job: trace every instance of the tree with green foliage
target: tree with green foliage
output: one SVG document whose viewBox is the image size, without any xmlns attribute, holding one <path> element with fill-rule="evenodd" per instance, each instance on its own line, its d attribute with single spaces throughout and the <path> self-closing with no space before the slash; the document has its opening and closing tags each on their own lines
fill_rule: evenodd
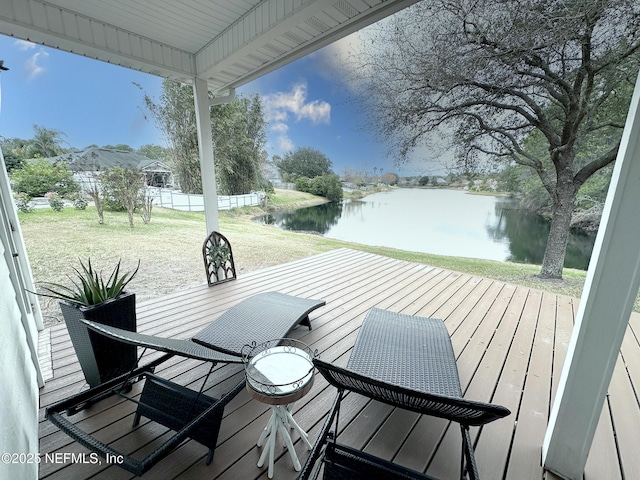
<svg viewBox="0 0 640 480">
<path fill-rule="evenodd" d="M 145 178 L 143 172 L 133 169 L 127 169 L 120 167 L 113 167 L 106 170 L 100 175 L 100 179 L 105 196 L 113 198 L 121 204 L 127 210 L 130 229 L 134 227 L 133 215 L 137 205 L 140 194 L 145 186 Z"/>
<path fill-rule="evenodd" d="M 170 152 L 165 148 L 161 146 L 152 144 L 146 144 L 137 149 L 135 153 L 150 159 L 165 161 L 170 158 Z"/>
<path fill-rule="evenodd" d="M 240 192 L 244 193 L 266 186 L 261 171 L 261 165 L 267 159 L 264 150 L 266 125 L 258 96 L 251 99 L 236 99 L 229 103 L 210 108 L 216 174 L 221 192 L 232 194 Z M 178 181 L 182 190 L 187 193 L 202 193 L 201 175 L 193 90 L 191 86 L 182 84 L 166 79 L 163 83 L 163 90 L 158 103 L 145 94 L 144 100 L 147 107 L 167 139 Z"/>
<path fill-rule="evenodd" d="M 145 93 L 144 102 L 164 136 L 169 146 L 175 176 L 182 191 L 186 193 L 202 193 L 202 182 L 201 177 L 193 90 L 191 86 L 182 84 L 171 80 L 165 79 L 162 84 L 162 92 L 157 103 Z"/>
<path fill-rule="evenodd" d="M 49 158 L 60 155 L 69 151 L 61 146 L 64 141 L 65 135 L 62 131 L 55 129 L 50 129 L 36 125 L 34 125 L 34 136 L 25 147 L 23 154 L 25 159 L 34 158 Z"/>
<path fill-rule="evenodd" d="M 282 175 L 285 181 L 294 181 L 300 177 L 314 178 L 314 177 L 333 174 L 331 160 L 324 154 L 318 150 L 310 147 L 297 148 L 294 152 L 287 152 L 276 164 Z"/>
<path fill-rule="evenodd" d="M 74 179 L 72 173 L 68 168 L 66 162 L 60 162 L 54 163 L 48 160 L 38 158 L 24 162 L 20 168 L 13 169 L 10 174 L 10 178 L 13 184 L 13 190 L 16 192 L 23 192 L 32 197 L 42 197 L 48 192 L 57 192 L 63 197 L 79 191 L 80 187 Z"/>
<path fill-rule="evenodd" d="M 415 4 L 381 26 L 364 53 L 356 59 L 364 103 L 371 114 L 371 124 L 380 138 L 390 141 L 400 161 L 406 160 L 415 147 L 435 133 L 446 133 L 458 151 L 460 164 L 468 167 L 489 159 L 526 166 L 536 174 L 551 199 L 551 225 L 540 275 L 546 278 L 561 278 L 574 202 L 581 187 L 594 174 L 615 160 L 629 100 L 627 93 L 634 83 L 640 58 L 640 24 L 637 20 L 637 2 L 588 0 L 577 2 L 552 2 L 545 0 L 517 0 L 497 3 L 491 0 L 435 0 Z M 526 149 L 525 141 L 531 135 L 537 135 L 543 146 L 539 149 Z"/>
<path fill-rule="evenodd" d="M 212 134 L 214 141 L 214 156 L 216 164 L 216 176 L 221 194 L 228 195 L 246 194 L 259 189 L 266 190 L 266 184 L 262 171 L 267 158 L 264 148 L 266 141 L 266 125 L 259 96 L 255 95 L 251 99 L 245 98 L 236 98 L 231 102 L 211 107 Z"/>
<path fill-rule="evenodd" d="M 48 158 L 60 155 L 69 151 L 61 146 L 64 141 L 65 134 L 61 131 L 34 125 L 34 137 L 28 140 L 16 138 L 2 138 L 1 146 L 8 172 L 21 166 L 25 160 L 36 158 Z"/>
<path fill-rule="evenodd" d="M 9 173 L 14 169 L 21 167 L 25 159 L 22 153 L 28 142 L 27 140 L 16 138 L 3 138 L 0 147 L 2 151 L 6 167 Z"/>
<path fill-rule="evenodd" d="M 326 174 L 328 175 L 317 176 L 313 178 L 304 177 L 298 177 L 295 182 L 296 190 L 309 193 L 316 195 L 325 197 L 329 200 L 335 202 L 343 200 L 343 192 L 342 185 L 338 176 L 334 174 Z"/>
<path fill-rule="evenodd" d="M 128 145 L 124 144 L 117 144 L 113 145 L 105 145 L 99 148 L 114 150 L 117 150 L 129 152 L 135 152 L 135 149 Z"/>
</svg>

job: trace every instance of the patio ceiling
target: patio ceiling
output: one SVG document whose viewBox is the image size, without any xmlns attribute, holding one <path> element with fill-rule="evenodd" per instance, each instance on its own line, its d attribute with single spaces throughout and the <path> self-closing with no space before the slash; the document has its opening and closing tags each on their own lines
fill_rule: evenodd
<svg viewBox="0 0 640 480">
<path fill-rule="evenodd" d="M 209 90 L 216 92 L 237 87 L 248 82 L 371 24 L 411 4 L 417 0 L 47 0 L 0 0 L 0 33 L 182 82 L 192 83 L 194 78 L 206 80 Z"/>
</svg>

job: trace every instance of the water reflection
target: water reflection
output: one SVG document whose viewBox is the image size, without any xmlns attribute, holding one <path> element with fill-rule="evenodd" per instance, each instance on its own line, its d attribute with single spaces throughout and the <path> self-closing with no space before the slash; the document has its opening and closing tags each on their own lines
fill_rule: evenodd
<svg viewBox="0 0 640 480">
<path fill-rule="evenodd" d="M 344 207 L 343 203 L 333 202 L 312 207 L 303 208 L 292 211 L 279 212 L 274 214 L 270 214 L 261 218 L 262 223 L 274 224 L 280 228 L 291 231 L 314 232 L 324 234 L 328 232 L 332 226 L 336 225 L 343 214 Z"/>
<path fill-rule="evenodd" d="M 505 200 L 496 201 L 495 209 L 498 214 L 500 221 L 494 225 L 488 225 L 487 230 L 495 240 L 507 240 L 509 244 L 510 255 L 506 260 L 524 263 L 541 264 L 543 259 L 546 242 L 550 229 L 550 222 L 539 216 L 528 214 L 515 208 L 512 202 Z M 571 231 L 567 246 L 565 260 L 565 267 L 587 270 L 595 239 L 595 234 L 588 234 L 578 231 Z"/>
<path fill-rule="evenodd" d="M 549 230 L 549 222 L 536 215 L 531 215 L 515 209 L 510 201 L 499 197 L 469 195 L 459 191 L 448 190 L 398 189 L 368 196 L 361 200 L 327 204 L 285 212 L 279 212 L 262 217 L 261 222 L 274 224 L 283 229 L 319 233 L 327 237 L 371 245 L 377 245 L 427 253 L 541 264 Z M 595 236 L 572 232 L 570 236 L 565 263 L 566 267 L 587 269 Z"/>
</svg>

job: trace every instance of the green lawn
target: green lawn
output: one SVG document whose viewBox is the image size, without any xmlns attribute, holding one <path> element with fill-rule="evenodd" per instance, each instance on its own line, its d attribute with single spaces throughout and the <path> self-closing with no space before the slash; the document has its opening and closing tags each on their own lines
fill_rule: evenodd
<svg viewBox="0 0 640 480">
<path fill-rule="evenodd" d="M 124 269 L 132 269 L 141 259 L 141 269 L 131 285 L 141 298 L 150 298 L 205 282 L 201 250 L 206 233 L 204 213 L 175 211 L 154 207 L 151 222 L 146 225 L 137 216 L 135 228 L 129 229 L 126 212 L 105 212 L 105 225 L 98 225 L 96 211 L 90 207 L 82 212 L 69 207 L 58 213 L 48 208 L 19 214 L 27 248 L 36 282 L 47 281 L 67 283 L 66 277 L 78 263 L 76 259 L 92 258 L 92 263 L 106 272 L 121 258 Z M 324 238 L 318 235 L 289 232 L 252 221 L 254 217 L 265 212 L 255 207 L 220 212 L 220 229 L 231 241 L 237 267 L 240 273 L 275 265 L 341 247 L 353 248 L 381 255 L 471 274 L 576 297 L 581 295 L 586 272 L 572 269 L 565 269 L 563 280 L 543 280 L 536 277 L 540 266 L 454 257 L 450 257 L 403 251 L 389 248 L 373 247 Z M 320 203 L 322 199 L 304 193 L 278 190 L 270 203 L 270 208 L 293 208 Z"/>
</svg>

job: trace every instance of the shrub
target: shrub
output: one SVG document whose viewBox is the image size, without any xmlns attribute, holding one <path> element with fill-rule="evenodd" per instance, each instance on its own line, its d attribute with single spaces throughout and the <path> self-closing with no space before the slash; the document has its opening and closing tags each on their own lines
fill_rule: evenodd
<svg viewBox="0 0 640 480">
<path fill-rule="evenodd" d="M 124 212 L 127 210 L 122 203 L 118 200 L 114 198 L 110 197 L 105 197 L 102 202 L 103 206 L 103 209 L 108 211 L 115 212 Z"/>
<path fill-rule="evenodd" d="M 311 178 L 301 177 L 296 180 L 295 185 L 297 190 L 314 194 L 314 195 L 323 196 L 332 201 L 339 201 L 343 199 L 343 194 L 342 185 L 337 175 L 332 174 Z"/>
<path fill-rule="evenodd" d="M 81 193 L 78 193 L 78 194 L 74 196 L 73 201 L 74 208 L 78 210 L 84 210 L 86 209 L 88 205 L 88 201 L 86 197 Z"/>
<path fill-rule="evenodd" d="M 307 177 L 299 177 L 299 178 L 295 180 L 295 186 L 298 191 L 306 192 L 310 192 L 310 179 Z"/>
<path fill-rule="evenodd" d="M 36 159 L 24 163 L 23 167 L 12 170 L 11 175 L 11 179 L 14 184 L 15 190 L 19 192 L 24 192 L 32 197 L 39 197 L 43 196 L 48 192 L 55 191 L 64 196 L 79 191 L 80 187 L 74 179 L 72 173 L 64 162 L 55 163 L 42 159 Z"/>
<path fill-rule="evenodd" d="M 18 193 L 14 194 L 15 203 L 18 210 L 24 213 L 28 213 L 33 211 L 33 207 L 30 205 L 31 197 L 27 194 L 23 192 Z"/>
<path fill-rule="evenodd" d="M 343 198 L 343 192 L 342 185 L 337 175 L 323 175 L 324 193 L 325 197 L 332 201 L 341 201 Z"/>
<path fill-rule="evenodd" d="M 64 203 L 58 192 L 47 192 L 44 196 L 48 201 L 50 206 L 53 210 L 57 212 L 62 211 L 64 207 Z"/>
</svg>

